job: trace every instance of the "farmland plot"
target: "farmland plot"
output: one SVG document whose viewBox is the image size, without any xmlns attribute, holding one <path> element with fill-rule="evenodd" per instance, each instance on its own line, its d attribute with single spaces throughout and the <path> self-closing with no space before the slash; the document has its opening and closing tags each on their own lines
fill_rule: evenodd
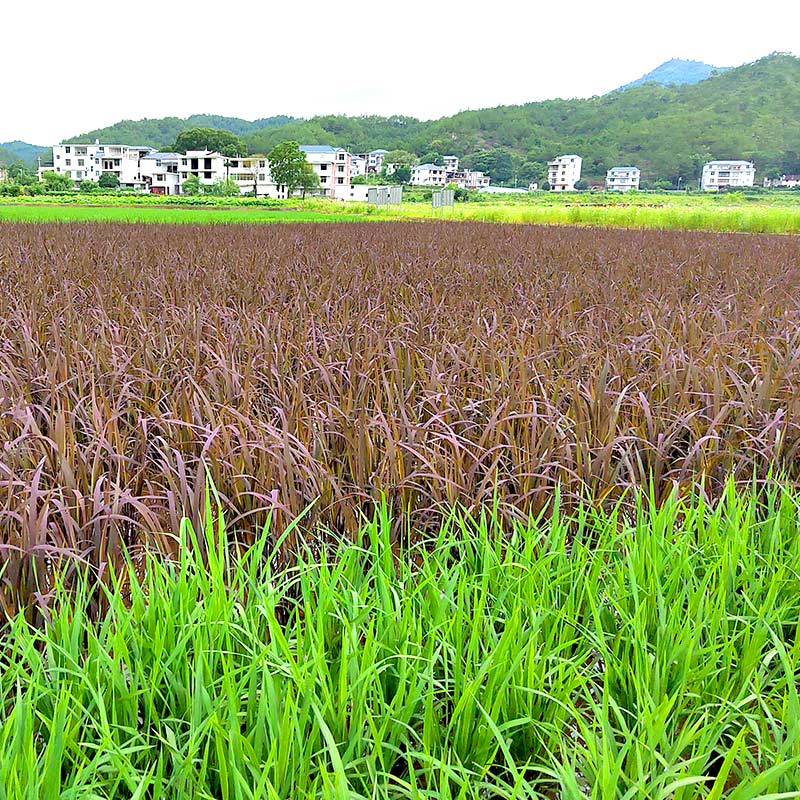
<svg viewBox="0 0 800 800">
<path fill-rule="evenodd" d="M 799 796 L 799 491 L 800 241 L 791 237 L 526 227 L 465 222 L 262 226 L 0 225 L 0 798 L 78 797 L 121 798 L 506 798 Z"/>
<path fill-rule="evenodd" d="M 568 503 L 583 497 L 617 499 L 631 486 L 651 486 L 656 501 L 673 488 L 699 482 L 712 497 L 729 474 L 742 483 L 776 469 L 796 476 L 800 363 L 800 242 L 790 237 L 408 223 L 266 228 L 252 226 L 1 225 L 0 235 L 0 520 L 7 537 L 91 550 L 111 532 L 129 544 L 177 529 L 182 514 L 201 525 L 208 476 L 227 505 L 230 526 L 243 536 L 261 529 L 269 512 L 280 527 L 313 504 L 309 517 L 345 537 L 358 529 L 362 513 L 381 497 L 423 529 L 443 506 L 497 504 L 506 517 L 524 517 L 545 505 L 557 486 Z"/>
</svg>

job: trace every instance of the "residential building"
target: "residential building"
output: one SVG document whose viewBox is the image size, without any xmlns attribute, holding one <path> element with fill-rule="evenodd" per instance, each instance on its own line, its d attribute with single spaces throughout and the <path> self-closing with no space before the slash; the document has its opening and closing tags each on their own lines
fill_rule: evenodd
<svg viewBox="0 0 800 800">
<path fill-rule="evenodd" d="M 476 190 L 484 190 L 488 188 L 490 184 L 490 178 L 480 171 L 466 170 L 460 173 L 455 173 L 456 181 L 461 188 Z"/>
<path fill-rule="evenodd" d="M 608 170 L 606 179 L 605 188 L 608 191 L 615 191 L 624 192 L 632 190 L 638 190 L 640 183 L 640 170 L 636 167 L 615 167 Z"/>
<path fill-rule="evenodd" d="M 383 164 L 388 151 L 383 149 L 377 149 L 365 154 L 364 158 L 366 159 L 366 173 L 377 173 L 382 170 Z"/>
<path fill-rule="evenodd" d="M 6 181 L 8 178 L 8 172 L 6 167 L 2 165 L 0 165 L 0 182 Z"/>
<path fill-rule="evenodd" d="M 228 177 L 227 158 L 218 152 L 203 150 L 190 150 L 181 155 L 179 169 L 181 184 L 190 176 L 196 176 L 202 185 L 209 186 L 224 180 Z"/>
<path fill-rule="evenodd" d="M 713 161 L 705 164 L 702 171 L 701 186 L 702 191 L 717 191 L 731 187 L 745 187 L 754 185 L 755 175 L 755 167 L 752 161 L 732 160 L 730 161 Z"/>
<path fill-rule="evenodd" d="M 366 156 L 350 154 L 351 174 L 351 178 L 367 174 L 367 160 Z"/>
<path fill-rule="evenodd" d="M 257 197 L 279 197 L 278 187 L 274 183 L 271 176 L 268 162 L 265 156 L 254 156 L 228 158 L 226 165 L 228 173 L 227 177 L 238 185 L 242 194 L 251 194 Z"/>
<path fill-rule="evenodd" d="M 800 175 L 796 175 L 786 174 L 788 175 L 783 175 L 778 178 L 764 178 L 763 185 L 766 188 L 796 188 L 800 187 Z"/>
<path fill-rule="evenodd" d="M 445 186 L 448 182 L 447 172 L 445 167 L 427 163 L 412 167 L 411 172 L 411 184 L 423 186 Z"/>
<path fill-rule="evenodd" d="M 574 191 L 575 185 L 580 179 L 582 163 L 582 158 L 577 155 L 571 154 L 558 157 L 548 164 L 548 181 L 552 191 L 557 192 L 570 191 Z"/>
<path fill-rule="evenodd" d="M 180 163 L 183 155 L 178 153 L 160 152 L 154 152 L 142 159 L 141 172 L 146 182 L 149 178 L 150 191 L 154 194 L 171 195 L 176 195 L 181 193 L 180 189 L 182 182 L 180 174 Z"/>
<path fill-rule="evenodd" d="M 449 155 L 443 156 L 443 158 L 446 171 L 448 175 L 453 175 L 459 171 L 459 160 L 457 156 Z"/>
<path fill-rule="evenodd" d="M 136 189 L 146 189 L 146 181 L 142 173 L 142 161 L 156 150 L 147 146 L 140 146 L 101 144 L 97 141 L 93 144 L 60 144 L 53 147 L 53 164 L 41 164 L 39 170 L 39 178 L 46 171 L 54 171 L 59 174 L 67 174 L 76 184 L 85 180 L 98 181 L 103 172 L 116 175 L 122 187 Z"/>
<path fill-rule="evenodd" d="M 351 168 L 350 155 L 345 149 L 324 145 L 304 145 L 300 147 L 319 178 L 320 184 L 320 195 L 330 197 L 336 197 L 347 193 L 351 182 Z"/>
</svg>

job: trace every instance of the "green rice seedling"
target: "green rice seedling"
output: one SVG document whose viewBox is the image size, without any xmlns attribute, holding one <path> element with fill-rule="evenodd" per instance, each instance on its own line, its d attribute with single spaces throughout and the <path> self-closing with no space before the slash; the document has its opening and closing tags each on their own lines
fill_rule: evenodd
<svg viewBox="0 0 800 800">
<path fill-rule="evenodd" d="M 0 785 L 4 797 L 203 798 L 416 797 L 512 798 L 673 796 L 682 798 L 800 796 L 800 743 L 796 732 L 800 550 L 797 541 L 800 497 L 776 483 L 759 493 L 737 491 L 731 482 L 718 502 L 674 494 L 658 507 L 638 497 L 635 513 L 583 505 L 572 515 L 555 506 L 547 517 L 511 523 L 490 509 L 471 516 L 455 510 L 444 519 L 437 536 L 396 552 L 389 506 L 380 505 L 362 528 L 361 542 L 300 549 L 292 566 L 275 567 L 275 540 L 269 528 L 240 556 L 233 556 L 221 504 L 206 497 L 208 516 L 202 530 L 183 522 L 174 559 L 148 552 L 145 568 L 122 581 L 114 572 L 106 585 L 107 614 L 96 620 L 88 613 L 95 588 L 90 578 L 57 582 L 47 624 L 36 626 L 17 614 L 2 633 Z"/>
</svg>

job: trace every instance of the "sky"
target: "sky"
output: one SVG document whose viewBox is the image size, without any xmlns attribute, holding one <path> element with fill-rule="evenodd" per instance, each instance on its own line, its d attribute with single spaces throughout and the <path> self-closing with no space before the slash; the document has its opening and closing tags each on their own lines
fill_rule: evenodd
<svg viewBox="0 0 800 800">
<path fill-rule="evenodd" d="M 647 3 L 640 0 L 571 0 L 546 4 L 532 0 L 433 0 L 405 0 L 401 5 L 363 0 L 281 2 L 274 0 L 240 0 L 232 6 L 185 0 L 88 0 L 67 4 L 54 0 L 12 0 L 2 9 L 2 99 L 0 103 L 0 142 L 18 139 L 44 145 L 125 119 L 210 113 L 252 119 L 281 114 L 304 117 L 320 114 L 401 114 L 430 119 L 469 109 L 563 97 L 586 97 L 606 92 L 635 79 L 672 57 L 694 59 L 720 66 L 737 66 L 776 51 L 800 53 L 800 3 L 796 0 L 673 0 Z"/>
</svg>

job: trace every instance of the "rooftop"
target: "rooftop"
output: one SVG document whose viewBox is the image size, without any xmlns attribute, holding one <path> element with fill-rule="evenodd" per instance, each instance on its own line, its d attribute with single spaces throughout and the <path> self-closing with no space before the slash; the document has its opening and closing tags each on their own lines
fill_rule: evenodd
<svg viewBox="0 0 800 800">
<path fill-rule="evenodd" d="M 418 165 L 413 169 L 443 170 L 445 166 L 441 166 L 430 163 L 422 164 Z"/>
<path fill-rule="evenodd" d="M 333 147 L 328 145 L 301 145 L 299 149 L 303 152 L 308 153 L 332 153 L 337 152 L 338 148 Z"/>
</svg>

